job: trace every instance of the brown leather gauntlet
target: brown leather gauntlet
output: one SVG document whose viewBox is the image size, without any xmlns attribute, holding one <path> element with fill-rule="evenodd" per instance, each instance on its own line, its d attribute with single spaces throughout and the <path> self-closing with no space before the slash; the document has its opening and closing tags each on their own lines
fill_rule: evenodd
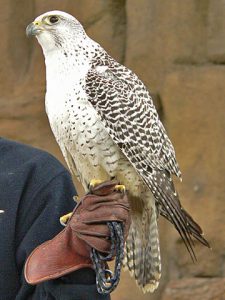
<svg viewBox="0 0 225 300">
<path fill-rule="evenodd" d="M 124 225 L 124 237 L 126 238 L 128 234 L 130 223 L 129 205 L 126 193 L 115 191 L 116 182 L 105 182 L 93 188 L 89 194 L 85 195 L 77 205 L 65 229 L 58 234 L 53 239 L 42 244 L 32 251 L 25 264 L 25 277 L 28 283 L 35 284 L 48 280 L 57 278 L 76 270 L 86 267 L 94 267 L 90 257 L 91 247 L 103 253 L 109 253 L 111 245 L 109 229 L 107 225 L 108 221 L 122 222 Z"/>
</svg>

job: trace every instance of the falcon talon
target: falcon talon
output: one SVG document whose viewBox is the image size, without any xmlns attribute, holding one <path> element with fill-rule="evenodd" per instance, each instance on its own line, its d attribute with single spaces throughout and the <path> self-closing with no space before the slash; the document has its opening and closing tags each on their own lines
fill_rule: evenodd
<svg viewBox="0 0 225 300">
<path fill-rule="evenodd" d="M 89 184 L 89 187 L 90 189 L 95 187 L 103 182 L 102 180 L 96 179 L 92 179 Z"/>
<path fill-rule="evenodd" d="M 71 213 L 67 213 L 69 214 L 64 215 L 61 217 L 60 218 L 60 223 L 62 226 L 66 226 L 68 222 L 72 215 L 72 211 Z"/>
<path fill-rule="evenodd" d="M 121 184 L 115 186 L 115 190 L 121 192 L 121 193 L 125 193 L 126 192 L 126 188 L 125 185 L 119 185 Z"/>
<path fill-rule="evenodd" d="M 79 201 L 79 197 L 77 195 L 73 197 L 74 202 L 78 202 Z"/>
</svg>

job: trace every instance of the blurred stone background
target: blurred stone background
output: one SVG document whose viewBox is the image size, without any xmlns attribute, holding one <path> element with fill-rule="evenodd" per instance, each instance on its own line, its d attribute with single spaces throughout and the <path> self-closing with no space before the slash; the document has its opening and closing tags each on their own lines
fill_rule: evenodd
<svg viewBox="0 0 225 300">
<path fill-rule="evenodd" d="M 143 295 L 138 289 L 128 273 L 124 273 L 119 287 L 112 295 L 113 300 L 159 299 L 166 300 L 198 300 L 225 299 L 225 192 L 224 178 L 225 172 L 225 13 L 225 0 L 190 0 L 186 1 L 176 0 L 81 0 L 0 0 L 0 135 L 36 146 L 47 150 L 63 161 L 61 154 L 50 130 L 44 109 L 45 75 L 44 61 L 41 50 L 35 39 L 29 41 L 25 35 L 25 28 L 36 16 L 48 10 L 58 9 L 66 11 L 74 15 L 82 22 L 90 36 L 104 46 L 111 55 L 137 73 L 153 94 L 158 110 L 176 150 L 177 157 L 183 174 L 183 184 L 177 182 L 177 188 L 185 207 L 201 225 L 212 246 L 212 250 L 206 249 L 200 245 L 196 245 L 198 262 L 193 264 L 176 231 L 167 223 L 160 219 L 160 228 L 163 268 L 161 284 L 154 294 Z"/>
</svg>

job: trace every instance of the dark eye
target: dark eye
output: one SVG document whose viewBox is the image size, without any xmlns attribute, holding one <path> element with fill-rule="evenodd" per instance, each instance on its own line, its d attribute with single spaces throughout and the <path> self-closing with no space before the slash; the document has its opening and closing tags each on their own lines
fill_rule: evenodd
<svg viewBox="0 0 225 300">
<path fill-rule="evenodd" d="M 58 22 L 59 20 L 60 19 L 56 16 L 51 16 L 49 19 L 50 23 L 53 24 Z"/>
</svg>

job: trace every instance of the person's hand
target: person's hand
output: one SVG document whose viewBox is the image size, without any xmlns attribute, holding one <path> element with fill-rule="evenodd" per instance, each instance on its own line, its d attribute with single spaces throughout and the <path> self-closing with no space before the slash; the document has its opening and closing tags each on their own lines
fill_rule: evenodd
<svg viewBox="0 0 225 300">
<path fill-rule="evenodd" d="M 93 267 L 92 261 L 90 257 L 91 247 L 102 253 L 109 253 L 111 247 L 110 232 L 106 222 L 113 221 L 122 222 L 124 226 L 124 237 L 126 238 L 128 234 L 130 223 L 130 210 L 126 192 L 122 193 L 116 189 L 117 183 L 110 181 L 101 184 L 91 189 L 91 192 L 84 196 L 75 208 L 66 228 L 51 240 L 44 243 L 39 246 L 31 253 L 26 262 L 25 269 L 25 277 L 28 283 L 35 284 L 48 280 L 60 277 L 73 271 L 86 267 Z"/>
</svg>

